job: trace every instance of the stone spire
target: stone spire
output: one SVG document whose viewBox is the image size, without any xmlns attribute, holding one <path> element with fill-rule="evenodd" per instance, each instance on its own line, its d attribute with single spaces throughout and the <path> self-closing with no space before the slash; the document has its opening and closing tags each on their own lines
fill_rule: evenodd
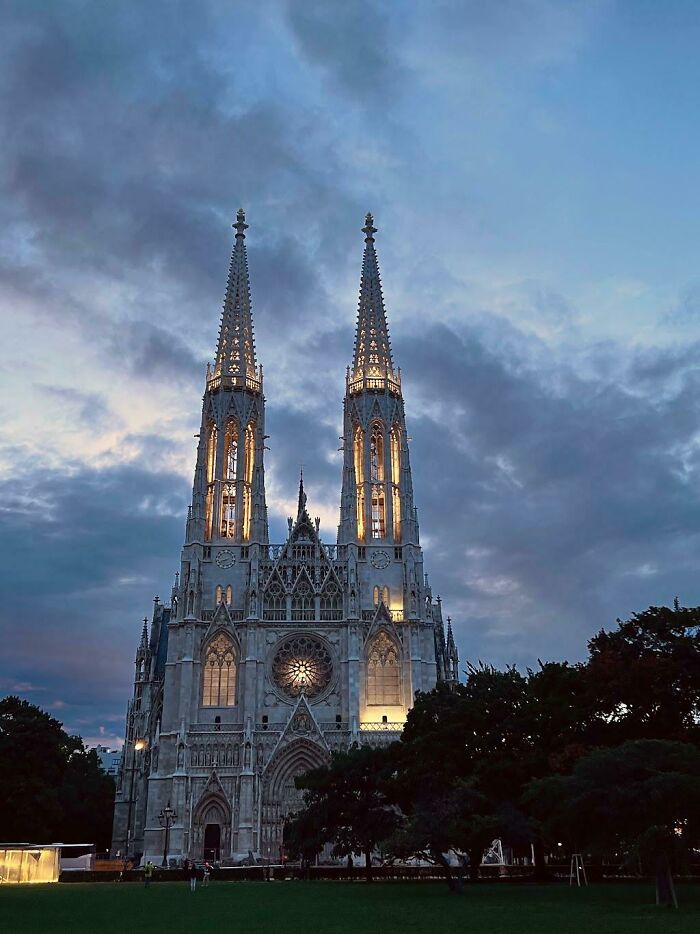
<svg viewBox="0 0 700 934">
<path fill-rule="evenodd" d="M 457 649 L 454 640 L 451 622 L 451 619 L 448 615 L 447 620 L 448 625 L 447 629 L 446 650 L 446 680 L 457 682 L 459 679 L 458 666 L 459 662 Z"/>
<path fill-rule="evenodd" d="M 241 380 L 257 378 L 254 337 L 251 310 L 250 286 L 245 239 L 245 231 L 248 226 L 245 222 L 245 213 L 243 209 L 238 209 L 236 223 L 231 226 L 236 230 L 220 327 L 213 378 Z"/>
<path fill-rule="evenodd" d="M 299 491 L 298 500 L 298 510 L 297 517 L 301 517 L 306 508 L 307 498 L 303 484 L 303 467 L 300 471 Z"/>
<path fill-rule="evenodd" d="M 383 298 L 377 257 L 374 244 L 374 234 L 378 231 L 373 225 L 373 216 L 369 212 L 364 220 L 365 248 L 363 256 L 356 335 L 352 371 L 352 378 L 371 377 L 385 377 L 394 375 L 393 361 Z"/>
</svg>

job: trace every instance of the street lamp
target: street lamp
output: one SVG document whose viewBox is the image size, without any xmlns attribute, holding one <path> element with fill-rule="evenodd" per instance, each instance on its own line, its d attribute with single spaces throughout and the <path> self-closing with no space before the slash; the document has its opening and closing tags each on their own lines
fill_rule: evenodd
<svg viewBox="0 0 700 934">
<path fill-rule="evenodd" d="M 133 804 L 134 782 L 136 767 L 136 753 L 142 751 L 147 745 L 146 740 L 140 738 L 133 741 L 134 751 L 132 757 L 131 774 L 128 811 L 127 820 L 127 831 L 125 853 L 125 865 L 129 858 L 129 852 L 132 835 L 132 814 Z"/>
<path fill-rule="evenodd" d="M 177 816 L 168 799 L 167 805 L 159 812 L 158 818 L 161 825 L 164 829 L 164 846 L 162 864 L 162 868 L 167 868 L 168 864 L 167 860 L 167 856 L 169 845 L 169 837 L 170 827 Z"/>
</svg>

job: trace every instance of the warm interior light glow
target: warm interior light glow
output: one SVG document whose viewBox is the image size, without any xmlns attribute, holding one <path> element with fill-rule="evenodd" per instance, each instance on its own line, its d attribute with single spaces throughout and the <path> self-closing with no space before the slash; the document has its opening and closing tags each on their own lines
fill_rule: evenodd
<svg viewBox="0 0 700 934">
<path fill-rule="evenodd" d="M 134 747 L 136 751 L 140 751 L 146 747 L 146 741 L 143 739 L 137 739 L 134 744 Z"/>
<path fill-rule="evenodd" d="M 365 541 L 364 501 L 365 497 L 364 490 L 364 433 L 360 427 L 357 427 L 354 435 L 354 460 L 356 487 L 357 531 L 357 537 L 359 541 Z"/>
</svg>

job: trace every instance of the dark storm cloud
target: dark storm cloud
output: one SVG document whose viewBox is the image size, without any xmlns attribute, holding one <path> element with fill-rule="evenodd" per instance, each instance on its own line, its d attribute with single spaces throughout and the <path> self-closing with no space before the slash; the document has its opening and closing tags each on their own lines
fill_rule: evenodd
<svg viewBox="0 0 700 934">
<path fill-rule="evenodd" d="M 435 327 L 420 343 L 396 342 L 407 374 L 407 392 L 433 396 L 439 404 L 437 415 L 409 416 L 416 491 L 424 528 L 430 538 L 429 563 L 449 585 L 443 589 L 469 647 L 469 630 L 479 632 L 477 650 L 505 661 L 532 661 L 534 651 L 542 657 L 582 656 L 586 640 L 596 629 L 654 599 L 671 600 L 677 592 L 693 603 L 698 597 L 694 559 L 700 525 L 700 499 L 694 438 L 700 414 L 700 375 L 684 351 L 677 355 L 673 369 L 675 389 L 662 398 L 636 378 L 635 364 L 610 381 L 587 380 L 565 370 L 554 383 L 545 371 L 534 371 L 518 356 L 502 357 L 489 351 L 477 329 Z M 661 354 L 668 369 L 674 365 L 671 354 Z M 659 594 L 657 576 L 662 574 L 665 592 Z"/>
<path fill-rule="evenodd" d="M 47 694 L 41 702 L 59 698 L 66 706 L 61 715 L 69 727 L 95 736 L 107 712 L 120 712 L 127 695 L 135 645 L 141 625 L 137 614 L 145 612 L 157 592 L 165 598 L 177 566 L 189 490 L 179 477 L 134 466 L 122 466 L 104 470 L 42 471 L 40 476 L 18 468 L 16 475 L 0 484 L 2 539 L 0 554 L 3 578 L 3 620 L 9 623 L 4 632 L 0 681 L 40 685 Z"/>
</svg>

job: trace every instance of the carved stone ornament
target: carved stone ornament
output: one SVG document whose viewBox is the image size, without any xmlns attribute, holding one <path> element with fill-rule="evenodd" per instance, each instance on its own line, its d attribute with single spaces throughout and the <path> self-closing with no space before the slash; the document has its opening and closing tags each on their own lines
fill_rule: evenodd
<svg viewBox="0 0 700 934">
<path fill-rule="evenodd" d="M 333 671 L 332 659 L 327 649 L 321 640 L 312 635 L 297 635 L 286 638 L 276 651 L 272 664 L 272 676 L 278 687 L 290 697 L 297 697 L 302 693 L 309 697 L 317 696 L 329 685 Z"/>
</svg>

